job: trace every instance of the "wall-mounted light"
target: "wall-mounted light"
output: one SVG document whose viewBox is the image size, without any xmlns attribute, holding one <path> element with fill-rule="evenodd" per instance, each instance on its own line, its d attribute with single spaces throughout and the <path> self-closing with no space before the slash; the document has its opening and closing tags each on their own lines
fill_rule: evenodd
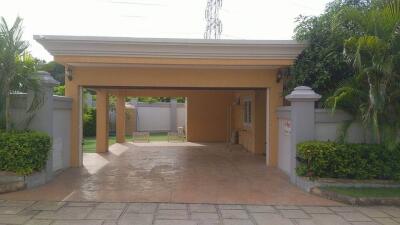
<svg viewBox="0 0 400 225">
<path fill-rule="evenodd" d="M 279 83 L 284 77 L 289 75 L 290 73 L 290 69 L 288 68 L 280 68 L 278 71 L 276 79 L 276 82 Z"/>
<path fill-rule="evenodd" d="M 65 74 L 68 80 L 71 81 L 72 81 L 73 78 L 72 73 L 72 68 L 67 65 L 65 68 Z"/>
<path fill-rule="evenodd" d="M 233 101 L 233 105 L 240 105 L 240 97 L 236 97 L 234 103 Z"/>
</svg>

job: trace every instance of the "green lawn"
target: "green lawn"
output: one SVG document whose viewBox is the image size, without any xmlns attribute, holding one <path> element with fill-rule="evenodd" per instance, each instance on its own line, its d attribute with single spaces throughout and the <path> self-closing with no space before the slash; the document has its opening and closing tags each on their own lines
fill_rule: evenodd
<svg viewBox="0 0 400 225">
<path fill-rule="evenodd" d="M 400 188 L 355 188 L 335 187 L 325 187 L 324 190 L 332 191 L 341 194 L 353 197 L 400 197 Z"/>
<path fill-rule="evenodd" d="M 84 140 L 83 147 L 83 151 L 86 153 L 94 153 L 96 150 L 96 138 L 94 137 L 85 137 Z M 150 141 L 167 141 L 167 133 L 165 132 L 159 132 L 155 133 L 150 133 Z M 110 136 L 109 139 L 109 144 L 111 145 L 115 143 L 115 136 Z M 132 136 L 128 136 L 127 134 L 126 139 L 127 141 L 131 141 L 132 140 Z"/>
</svg>

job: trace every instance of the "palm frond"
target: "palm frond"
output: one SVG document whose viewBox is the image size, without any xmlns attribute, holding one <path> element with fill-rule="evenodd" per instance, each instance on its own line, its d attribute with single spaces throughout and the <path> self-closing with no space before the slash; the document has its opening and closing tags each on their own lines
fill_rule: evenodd
<svg viewBox="0 0 400 225">
<path fill-rule="evenodd" d="M 43 95 L 40 84 L 40 81 L 34 73 L 36 70 L 36 66 L 35 61 L 26 51 L 28 47 L 28 43 L 22 39 L 23 34 L 22 19 L 18 17 L 10 28 L 5 19 L 1 16 L 0 23 L 0 61 L 1 59 L 0 68 L 0 97 L 5 100 L 0 101 L 0 117 L 1 127 L 5 122 L 5 126 L 8 131 L 11 127 L 10 106 L 11 97 L 10 97 L 11 93 L 20 92 L 29 92 L 33 94 L 33 99 L 32 103 L 28 108 L 28 114 L 33 114 L 41 105 L 43 101 Z"/>
</svg>

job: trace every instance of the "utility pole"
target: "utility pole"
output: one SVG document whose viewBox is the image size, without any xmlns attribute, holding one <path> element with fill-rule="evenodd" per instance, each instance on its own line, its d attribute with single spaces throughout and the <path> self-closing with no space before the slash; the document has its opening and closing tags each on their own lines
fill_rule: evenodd
<svg viewBox="0 0 400 225">
<path fill-rule="evenodd" d="M 219 10 L 221 9 L 222 5 L 222 0 L 208 0 L 207 5 L 205 12 L 205 18 L 207 23 L 206 28 L 206 30 L 204 34 L 204 38 L 207 39 L 219 39 L 221 35 L 222 31 L 222 23 L 220 19 L 219 18 Z"/>
</svg>

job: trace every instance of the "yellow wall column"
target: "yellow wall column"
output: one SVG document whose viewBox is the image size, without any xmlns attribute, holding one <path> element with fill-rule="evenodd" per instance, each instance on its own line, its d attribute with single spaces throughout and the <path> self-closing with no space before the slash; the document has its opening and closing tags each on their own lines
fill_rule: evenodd
<svg viewBox="0 0 400 225">
<path fill-rule="evenodd" d="M 125 96 L 119 94 L 117 95 L 116 110 L 116 142 L 119 143 L 124 143 L 125 141 Z"/>
<path fill-rule="evenodd" d="M 283 96 L 282 98 L 283 87 L 282 82 L 274 86 L 273 86 L 267 90 L 267 100 L 266 104 L 268 104 L 269 131 L 268 134 L 269 138 L 269 142 L 268 147 L 269 145 L 268 153 L 269 155 L 267 164 L 270 166 L 276 167 L 278 162 L 278 125 L 277 108 L 283 105 Z"/>
<path fill-rule="evenodd" d="M 102 90 L 96 90 L 96 152 L 99 153 L 103 153 L 108 151 L 108 136 L 109 124 L 108 103 L 108 94 L 106 91 Z"/>
<path fill-rule="evenodd" d="M 81 148 L 81 135 L 82 129 L 81 125 L 82 117 L 81 87 L 72 82 L 65 78 L 65 96 L 72 98 L 71 122 L 70 144 L 71 148 L 70 155 L 70 167 L 79 167 L 82 165 Z"/>
<path fill-rule="evenodd" d="M 254 125 L 255 125 L 254 131 L 255 139 L 254 149 L 254 153 L 259 154 L 265 154 L 266 144 L 266 91 L 264 90 L 256 90 L 255 93 L 255 103 L 254 101 L 255 109 L 255 121 Z"/>
</svg>

